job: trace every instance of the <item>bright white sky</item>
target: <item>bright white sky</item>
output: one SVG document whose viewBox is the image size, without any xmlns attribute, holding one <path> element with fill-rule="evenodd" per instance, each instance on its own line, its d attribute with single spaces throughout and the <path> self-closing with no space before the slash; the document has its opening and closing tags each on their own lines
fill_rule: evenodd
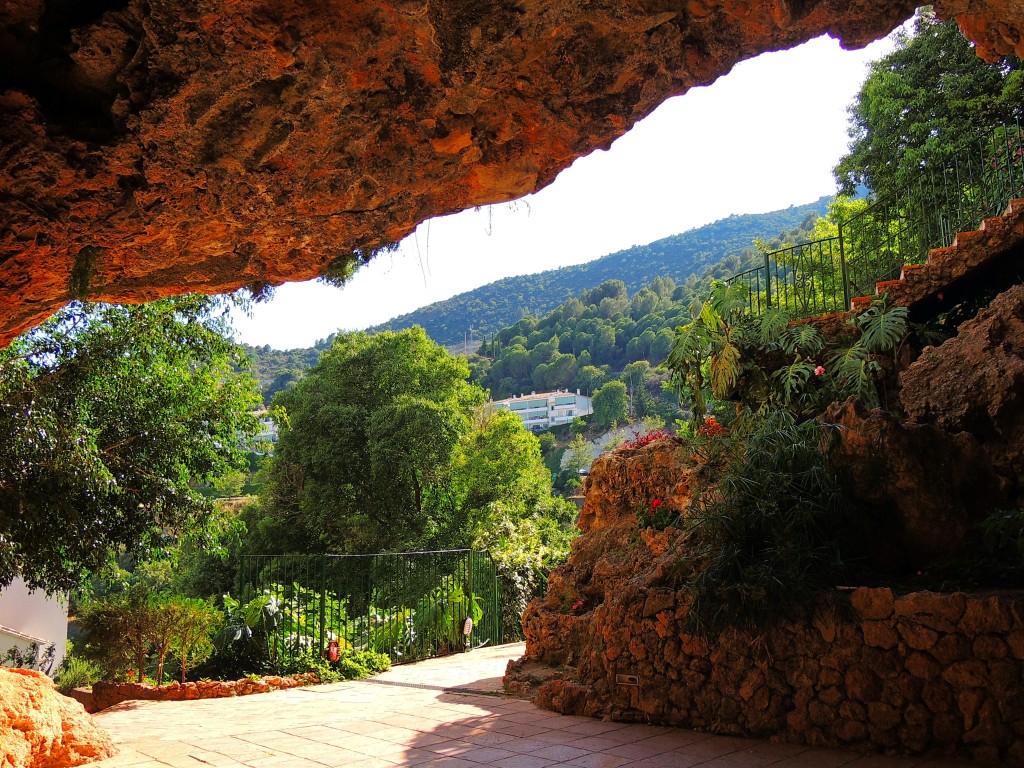
<svg viewBox="0 0 1024 768">
<path fill-rule="evenodd" d="M 280 286 L 271 302 L 256 306 L 252 317 L 236 317 L 237 338 L 246 343 L 283 349 L 306 347 L 338 330 L 361 329 L 507 276 L 531 273 L 592 260 L 606 254 L 682 232 L 734 214 L 765 212 L 812 201 L 835 190 L 831 169 L 847 149 L 847 107 L 866 76 L 866 63 L 887 53 L 893 46 L 888 38 L 859 51 L 843 51 L 834 39 L 820 38 L 789 51 L 767 54 L 741 63 L 715 83 L 668 101 L 609 148 L 578 160 L 545 189 L 513 204 L 460 213 L 423 223 L 396 253 L 382 256 L 360 270 L 343 290 L 312 282 Z"/>
</svg>

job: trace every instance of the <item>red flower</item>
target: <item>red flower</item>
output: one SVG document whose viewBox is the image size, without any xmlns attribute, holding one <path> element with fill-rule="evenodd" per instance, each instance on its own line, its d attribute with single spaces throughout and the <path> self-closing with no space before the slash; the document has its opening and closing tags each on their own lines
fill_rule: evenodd
<svg viewBox="0 0 1024 768">
<path fill-rule="evenodd" d="M 651 508 L 654 509 L 663 504 L 663 500 L 656 498 L 651 502 Z"/>
<path fill-rule="evenodd" d="M 726 431 L 713 415 L 705 418 L 704 424 L 699 428 L 697 434 L 706 437 L 714 437 L 724 435 Z"/>
<path fill-rule="evenodd" d="M 577 611 L 581 609 L 584 605 L 584 600 L 578 599 L 572 606 L 572 611 Z"/>
</svg>

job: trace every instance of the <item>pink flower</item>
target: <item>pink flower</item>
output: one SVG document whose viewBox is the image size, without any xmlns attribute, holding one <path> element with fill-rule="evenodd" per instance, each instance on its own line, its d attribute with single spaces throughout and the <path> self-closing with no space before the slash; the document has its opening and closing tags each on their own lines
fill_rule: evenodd
<svg viewBox="0 0 1024 768">
<path fill-rule="evenodd" d="M 824 366 L 818 365 L 814 370 L 814 375 L 816 376 L 820 376 L 824 374 L 825 374 L 826 370 Z"/>
<path fill-rule="evenodd" d="M 577 611 L 581 609 L 584 605 L 584 601 L 581 599 L 575 602 L 572 606 L 572 610 Z"/>
</svg>

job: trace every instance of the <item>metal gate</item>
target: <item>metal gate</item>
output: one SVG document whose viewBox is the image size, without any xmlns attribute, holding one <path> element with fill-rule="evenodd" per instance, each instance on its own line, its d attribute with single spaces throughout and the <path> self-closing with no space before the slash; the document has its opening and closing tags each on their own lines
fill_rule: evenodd
<svg viewBox="0 0 1024 768">
<path fill-rule="evenodd" d="M 268 618 L 265 629 L 272 658 L 280 660 L 313 648 L 322 656 L 334 640 L 341 650 L 372 650 L 389 655 L 394 662 L 408 661 L 502 642 L 497 570 L 489 553 L 466 550 L 388 553 L 365 555 L 317 555 L 243 556 L 238 573 L 240 594 L 244 605 L 259 597 Z"/>
</svg>

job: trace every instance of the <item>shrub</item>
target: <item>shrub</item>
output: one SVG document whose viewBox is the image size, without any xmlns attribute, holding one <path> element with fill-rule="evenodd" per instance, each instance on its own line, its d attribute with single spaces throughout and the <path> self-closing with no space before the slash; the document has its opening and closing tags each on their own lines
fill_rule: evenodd
<svg viewBox="0 0 1024 768">
<path fill-rule="evenodd" d="M 62 692 L 67 692 L 76 688 L 89 686 L 101 679 L 100 669 L 97 665 L 76 654 L 72 642 L 68 641 L 66 654 L 56 673 L 55 682 L 56 687 Z"/>
<path fill-rule="evenodd" d="M 299 674 L 311 672 L 317 674 L 321 683 L 326 683 L 363 678 L 390 669 L 391 661 L 387 655 L 367 650 L 359 651 L 343 650 L 337 662 L 332 662 L 320 656 L 315 649 L 305 648 L 299 653 L 287 659 L 282 665 L 280 670 L 282 674 Z"/>
<path fill-rule="evenodd" d="M 95 664 L 106 679 L 119 679 L 131 670 L 137 680 L 144 680 L 151 656 L 156 660 L 155 679 L 157 685 L 162 685 L 164 667 L 169 656 L 178 659 L 183 682 L 188 668 L 209 655 L 212 648 L 210 638 L 220 622 L 220 613 L 206 602 L 165 593 L 152 593 L 143 584 L 137 584 L 123 591 L 107 595 L 84 606 L 80 612 L 79 618 L 86 640 L 84 655 Z"/>
<path fill-rule="evenodd" d="M 747 413 L 733 424 L 726 464 L 718 483 L 695 498 L 685 523 L 691 543 L 677 570 L 693 596 L 688 615 L 689 629 L 710 636 L 729 628 L 760 629 L 811 606 L 822 591 L 833 588 L 844 568 L 839 544 L 848 528 L 851 512 L 845 501 L 839 477 L 828 466 L 826 458 L 834 428 L 813 421 L 797 424 L 792 416 L 778 410 L 760 415 Z"/>
</svg>

